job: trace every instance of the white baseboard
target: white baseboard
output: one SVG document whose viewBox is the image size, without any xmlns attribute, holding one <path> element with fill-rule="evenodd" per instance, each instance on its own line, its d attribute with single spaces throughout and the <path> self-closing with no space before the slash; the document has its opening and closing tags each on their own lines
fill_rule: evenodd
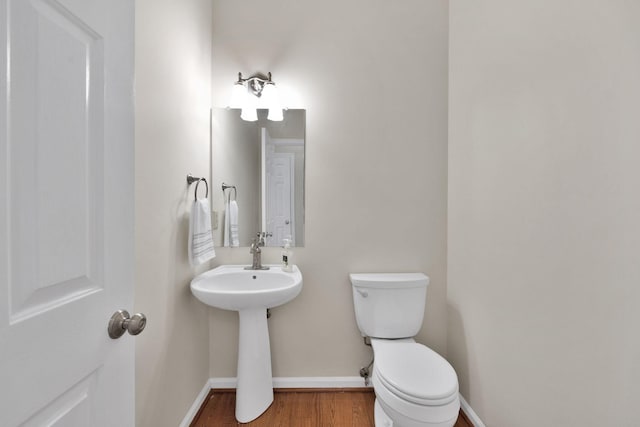
<svg viewBox="0 0 640 427">
<path fill-rule="evenodd" d="M 486 427 L 485 425 L 479 417 L 473 410 L 471 407 L 461 394 L 459 396 L 460 398 L 461 408 L 475 427 Z"/>
<path fill-rule="evenodd" d="M 194 402 L 190 408 L 182 421 L 178 427 L 188 427 L 191 423 L 199 410 L 212 387 L 211 384 L 211 380 L 207 380 L 203 388 L 197 396 Z"/>
<path fill-rule="evenodd" d="M 237 381 L 235 377 L 229 377 L 227 378 L 210 378 L 209 383 L 212 389 L 236 389 Z"/>
<path fill-rule="evenodd" d="M 273 377 L 273 388 L 356 388 L 365 387 L 364 380 L 360 377 Z M 230 377 L 228 378 L 210 378 L 209 383 L 213 389 L 236 388 L 236 377 Z"/>
<path fill-rule="evenodd" d="M 366 386 L 362 377 L 277 377 L 273 379 L 274 383 L 274 388 L 353 388 L 372 387 L 370 386 Z"/>
</svg>

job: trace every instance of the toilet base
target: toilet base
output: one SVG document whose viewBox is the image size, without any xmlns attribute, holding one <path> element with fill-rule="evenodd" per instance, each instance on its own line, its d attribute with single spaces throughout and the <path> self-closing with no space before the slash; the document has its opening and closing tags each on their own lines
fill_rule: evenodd
<svg viewBox="0 0 640 427">
<path fill-rule="evenodd" d="M 375 427 L 453 427 L 457 420 L 457 416 L 453 420 L 449 420 L 444 422 L 439 422 L 433 423 L 424 421 L 420 422 L 403 417 L 401 421 L 394 422 L 384 410 L 381 405 L 378 398 L 376 398 L 374 406 L 374 419 Z"/>
<path fill-rule="evenodd" d="M 374 417 L 375 427 L 393 427 L 393 422 L 384 411 L 380 405 L 378 399 L 376 398 L 374 406 Z"/>
</svg>

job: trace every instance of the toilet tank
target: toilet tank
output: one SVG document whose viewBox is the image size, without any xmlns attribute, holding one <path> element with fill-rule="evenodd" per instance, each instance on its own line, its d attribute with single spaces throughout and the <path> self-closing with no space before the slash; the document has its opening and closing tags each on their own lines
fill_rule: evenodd
<svg viewBox="0 0 640 427">
<path fill-rule="evenodd" d="M 415 336 L 421 328 L 425 309 L 427 287 L 430 279 L 422 273 L 370 273 L 368 274 L 350 274 L 355 312 L 357 324 L 362 335 L 377 338 L 406 338 Z"/>
</svg>

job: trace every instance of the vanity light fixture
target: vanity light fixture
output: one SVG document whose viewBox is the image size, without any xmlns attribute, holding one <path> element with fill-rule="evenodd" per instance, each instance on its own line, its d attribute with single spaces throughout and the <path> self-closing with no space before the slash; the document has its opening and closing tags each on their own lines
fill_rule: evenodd
<svg viewBox="0 0 640 427">
<path fill-rule="evenodd" d="M 255 121 L 258 119 L 257 114 L 257 109 L 262 108 L 268 109 L 268 119 L 274 121 L 283 121 L 283 110 L 280 102 L 275 83 L 271 79 L 270 71 L 266 76 L 260 73 L 257 73 L 246 79 L 242 77 L 242 73 L 238 73 L 238 78 L 233 87 L 229 108 L 242 108 L 241 118 L 246 121 Z"/>
</svg>

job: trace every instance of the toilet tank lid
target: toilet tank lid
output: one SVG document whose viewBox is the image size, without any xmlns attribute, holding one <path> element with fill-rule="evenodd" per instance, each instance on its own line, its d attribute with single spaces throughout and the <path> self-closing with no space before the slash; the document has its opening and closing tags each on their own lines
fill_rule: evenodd
<svg viewBox="0 0 640 427">
<path fill-rule="evenodd" d="M 426 287 L 429 283 L 429 277 L 422 273 L 350 273 L 350 279 L 353 286 L 359 287 L 386 288 L 403 287 L 407 288 L 420 287 Z"/>
</svg>

